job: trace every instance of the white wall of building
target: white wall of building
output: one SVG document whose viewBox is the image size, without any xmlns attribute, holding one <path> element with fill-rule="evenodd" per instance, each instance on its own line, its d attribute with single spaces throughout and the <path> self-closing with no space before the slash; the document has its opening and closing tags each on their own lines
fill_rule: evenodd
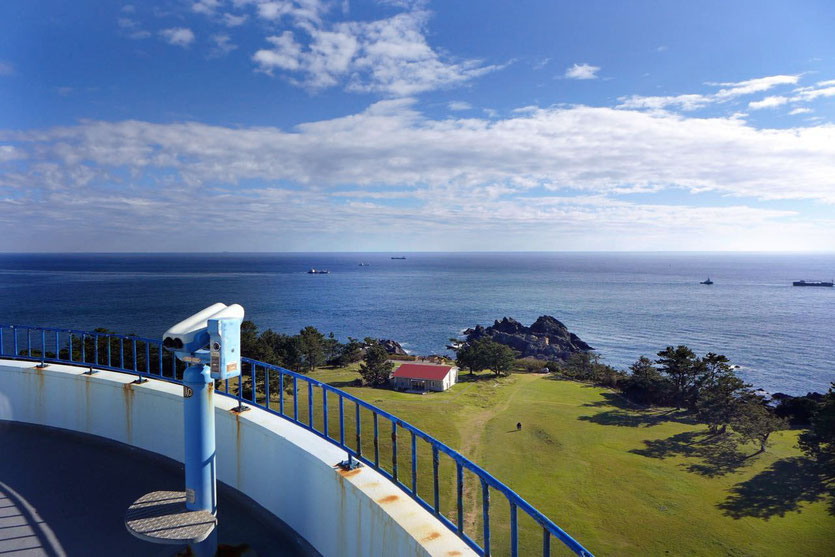
<svg viewBox="0 0 835 557">
<path fill-rule="evenodd" d="M 246 494 L 289 525 L 325 556 L 449 555 L 475 555 L 468 546 L 392 483 L 367 466 L 345 473 L 335 466 L 347 456 L 335 446 L 289 421 L 254 408 L 241 414 L 231 412 L 237 401 L 219 395 L 215 396 L 218 479 Z M 33 363 L 0 360 L 0 420 L 19 421 L 89 433 L 131 445 L 183 461 L 182 386 L 160 381 L 133 384 L 134 376 L 104 371 L 85 376 L 83 368 L 53 364 L 40 371 Z"/>
</svg>

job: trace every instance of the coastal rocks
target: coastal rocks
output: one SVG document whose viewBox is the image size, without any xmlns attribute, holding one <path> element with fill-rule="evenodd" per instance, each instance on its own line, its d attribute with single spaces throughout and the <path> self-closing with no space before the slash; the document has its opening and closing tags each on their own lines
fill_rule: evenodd
<svg viewBox="0 0 835 557">
<path fill-rule="evenodd" d="M 540 317 L 528 328 L 512 318 L 504 317 L 501 321 L 496 320 L 493 325 L 485 328 L 481 325 L 465 330 L 466 342 L 470 342 L 481 338 L 488 338 L 494 341 L 508 346 L 520 353 L 520 357 L 525 357 L 553 361 L 565 361 L 572 353 L 588 352 L 594 349 L 567 329 L 564 324 L 551 316 L 544 315 Z"/>
<path fill-rule="evenodd" d="M 407 355 L 407 353 L 398 342 L 388 339 L 380 339 L 379 343 L 389 354 L 394 355 Z"/>
</svg>

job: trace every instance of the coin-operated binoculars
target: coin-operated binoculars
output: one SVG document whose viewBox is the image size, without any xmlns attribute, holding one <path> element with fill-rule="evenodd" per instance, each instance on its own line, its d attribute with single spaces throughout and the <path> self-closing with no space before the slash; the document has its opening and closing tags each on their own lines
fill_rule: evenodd
<svg viewBox="0 0 835 557">
<path fill-rule="evenodd" d="M 228 305 L 216 303 L 173 326 L 163 336 L 163 347 L 174 354 L 178 359 L 191 365 L 183 372 L 184 393 L 185 473 L 186 509 L 193 511 L 208 511 L 215 515 L 217 506 L 215 452 L 215 424 L 213 394 L 213 380 L 225 380 L 241 374 L 240 329 L 245 310 L 238 304 Z"/>
</svg>

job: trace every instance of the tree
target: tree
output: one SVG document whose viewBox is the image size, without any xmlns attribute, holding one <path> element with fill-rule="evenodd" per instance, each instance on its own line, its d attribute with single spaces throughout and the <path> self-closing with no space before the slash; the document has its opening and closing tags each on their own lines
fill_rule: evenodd
<svg viewBox="0 0 835 557">
<path fill-rule="evenodd" d="M 372 344 L 366 351 L 363 363 L 360 366 L 359 372 L 361 376 L 364 385 L 377 387 L 387 385 L 393 368 L 393 363 L 388 360 L 389 355 L 383 346 L 379 344 Z"/>
<path fill-rule="evenodd" d="M 732 423 L 733 429 L 746 441 L 751 442 L 755 441 L 761 443 L 757 454 L 765 451 L 770 434 L 786 426 L 785 421 L 775 415 L 764 403 L 762 398 L 749 392 L 736 407 Z"/>
<path fill-rule="evenodd" d="M 516 358 L 516 352 L 507 346 L 496 342 L 487 340 L 483 346 L 486 353 L 486 367 L 493 370 L 497 376 L 502 375 L 509 375 L 513 368 Z"/>
<path fill-rule="evenodd" d="M 651 360 L 642 355 L 637 361 L 630 366 L 631 374 L 622 382 L 621 389 L 628 398 L 642 404 L 669 404 L 674 389 L 670 380 L 662 376 Z"/>
<path fill-rule="evenodd" d="M 473 341 L 459 346 L 456 353 L 456 365 L 460 368 L 467 368 L 471 375 L 476 371 L 480 371 L 488 367 L 487 358 L 489 351 L 489 347 L 485 346 L 485 342 L 491 342 L 486 339 L 477 339 Z"/>
<path fill-rule="evenodd" d="M 342 366 L 346 366 L 350 364 L 362 360 L 362 352 L 363 344 L 353 337 L 348 337 L 348 342 L 341 345 L 341 349 L 336 361 L 337 365 Z"/>
<path fill-rule="evenodd" d="M 324 359 L 325 355 L 324 351 L 325 335 L 312 326 L 308 326 L 301 330 L 299 334 L 300 346 L 305 366 L 310 373 L 315 369 L 315 367 L 324 363 Z"/>
<path fill-rule="evenodd" d="M 323 340 L 323 349 L 325 362 L 331 365 L 336 364 L 342 351 L 342 345 L 335 337 L 334 333 L 330 332 L 326 339 Z"/>
<path fill-rule="evenodd" d="M 728 425 L 734 422 L 739 412 L 743 410 L 740 405 L 744 403 L 740 401 L 750 386 L 746 384 L 732 373 L 721 375 L 711 384 L 703 389 L 696 404 L 696 408 L 700 419 L 708 424 L 711 433 L 724 433 Z"/>
<path fill-rule="evenodd" d="M 660 366 L 660 371 L 670 378 L 674 386 L 674 401 L 677 409 L 685 405 L 691 408 L 695 405 L 696 380 L 703 373 L 704 363 L 696 357 L 693 351 L 686 346 L 681 345 L 677 347 L 668 346 L 665 350 L 658 352 L 659 359 L 655 362 Z"/>
<path fill-rule="evenodd" d="M 810 457 L 828 467 L 835 466 L 835 382 L 833 382 L 829 390 L 812 416 L 811 423 L 809 430 L 801 434 L 798 439 L 800 448 Z"/>
</svg>

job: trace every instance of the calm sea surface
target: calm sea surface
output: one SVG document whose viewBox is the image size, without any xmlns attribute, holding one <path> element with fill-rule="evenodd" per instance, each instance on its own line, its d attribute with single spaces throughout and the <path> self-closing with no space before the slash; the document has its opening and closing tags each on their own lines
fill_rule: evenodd
<svg viewBox="0 0 835 557">
<path fill-rule="evenodd" d="M 469 327 L 509 315 L 528 325 L 541 314 L 552 314 L 600 352 L 605 362 L 623 369 L 642 354 L 651 356 L 668 344 L 686 344 L 700 353 L 713 351 L 726 354 L 749 382 L 768 391 L 800 394 L 812 390 L 824 391 L 835 378 L 835 288 L 792 288 L 793 279 L 829 280 L 835 273 L 835 254 L 806 255 L 631 253 L 504 253 L 310 254 L 0 255 L 0 322 L 83 329 L 99 327 L 158 338 L 169 325 L 213 302 L 240 303 L 259 327 L 292 334 L 308 324 L 339 336 L 394 338 L 415 354 L 444 353 L 447 340 Z M 310 267 L 330 269 L 329 275 L 307 275 Z M 708 275 L 716 282 L 711 286 L 699 285 Z M 407 260 L 391 260 L 392 255 L 405 255 Z"/>
</svg>

